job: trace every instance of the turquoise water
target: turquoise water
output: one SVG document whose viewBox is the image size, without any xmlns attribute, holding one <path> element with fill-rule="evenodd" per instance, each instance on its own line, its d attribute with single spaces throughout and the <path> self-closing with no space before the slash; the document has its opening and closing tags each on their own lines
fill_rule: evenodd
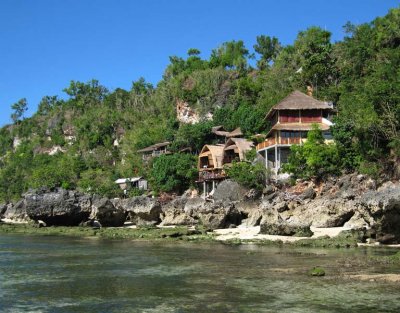
<svg viewBox="0 0 400 313">
<path fill-rule="evenodd" d="M 370 267 L 363 264 L 368 255 L 394 252 L 380 249 L 329 250 L 319 249 L 302 249 L 249 246 L 227 246 L 220 244 L 156 243 L 125 241 L 110 241 L 95 239 L 80 239 L 61 237 L 17 236 L 1 235 L 0 240 L 0 312 L 201 312 L 400 312 L 400 284 L 370 281 L 364 282 L 346 278 L 350 274 L 387 272 L 400 273 L 400 266 Z M 317 265 L 326 268 L 327 276 L 320 278 L 308 277 L 306 271 Z"/>
</svg>

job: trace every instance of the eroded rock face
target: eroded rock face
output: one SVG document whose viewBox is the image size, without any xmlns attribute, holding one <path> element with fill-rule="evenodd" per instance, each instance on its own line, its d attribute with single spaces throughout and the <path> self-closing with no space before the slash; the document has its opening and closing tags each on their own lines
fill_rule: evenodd
<svg viewBox="0 0 400 313">
<path fill-rule="evenodd" d="M 30 221 L 30 219 L 27 214 L 25 205 L 24 200 L 21 200 L 14 205 L 11 203 L 7 204 L 5 212 L 3 214 L 3 218 L 11 220 L 15 222 L 26 222 Z"/>
<path fill-rule="evenodd" d="M 228 179 L 221 182 L 216 188 L 213 197 L 216 201 L 232 201 L 230 202 L 238 201 L 242 200 L 245 196 L 248 191 L 244 188 L 239 185 L 238 183 Z"/>
<path fill-rule="evenodd" d="M 0 218 L 1 218 L 3 217 L 5 212 L 6 212 L 7 208 L 7 204 L 0 204 Z"/>
<path fill-rule="evenodd" d="M 126 215 L 123 209 L 119 207 L 115 207 L 113 203 L 107 198 L 95 198 L 92 202 L 91 209 L 91 213 L 89 219 L 93 220 L 97 220 L 102 226 L 111 226 L 116 227 L 123 226 L 126 219 Z"/>
<path fill-rule="evenodd" d="M 162 210 L 160 202 L 156 199 L 150 198 L 143 196 L 138 197 L 134 197 L 129 199 L 123 200 L 122 206 L 127 213 L 128 219 L 137 225 L 141 226 L 144 225 L 155 225 L 161 223 L 161 218 Z"/>
<path fill-rule="evenodd" d="M 87 196 L 75 191 L 68 191 L 60 188 L 54 191 L 44 190 L 33 190 L 28 192 L 24 195 L 24 199 L 16 204 L 25 208 L 27 216 L 34 221 L 40 220 L 44 221 L 47 225 L 52 225 L 75 226 L 88 219 L 91 212 L 90 204 L 90 198 Z"/>
<path fill-rule="evenodd" d="M 399 242 L 400 240 L 400 185 L 388 182 L 381 187 L 376 191 L 367 192 L 362 195 L 360 200 L 361 206 L 372 218 L 374 222 L 373 229 L 376 233 L 376 240 L 386 243 Z"/>
<path fill-rule="evenodd" d="M 281 220 L 275 222 L 265 221 L 260 224 L 260 233 L 263 234 L 289 236 L 309 237 L 313 235 L 313 233 L 310 229 L 310 225 L 306 224 L 307 223 L 301 224 L 288 222 L 288 221 Z"/>
<path fill-rule="evenodd" d="M 240 224 L 242 217 L 239 211 L 233 203 L 225 203 L 219 202 L 214 204 L 206 203 L 202 210 L 195 215 L 200 221 L 200 222 L 205 228 L 210 229 L 226 228 L 238 225 Z"/>
</svg>

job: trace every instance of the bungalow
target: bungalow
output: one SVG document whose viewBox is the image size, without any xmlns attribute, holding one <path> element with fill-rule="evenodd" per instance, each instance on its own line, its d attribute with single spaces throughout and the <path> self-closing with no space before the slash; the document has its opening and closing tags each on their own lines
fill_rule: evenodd
<svg viewBox="0 0 400 313">
<path fill-rule="evenodd" d="M 227 131 L 224 130 L 223 126 L 215 126 L 214 128 L 213 126 L 211 132 L 216 136 L 218 141 L 221 143 L 225 143 L 227 140 L 228 139 L 234 137 L 239 137 L 243 135 L 242 131 L 241 131 L 240 127 L 235 129 L 232 131 L 231 132 Z"/>
<path fill-rule="evenodd" d="M 170 142 L 164 142 L 160 143 L 157 143 L 137 151 L 138 153 L 142 153 L 142 159 L 146 161 L 153 157 L 155 157 L 159 156 L 163 154 L 170 154 L 170 153 L 167 148 L 170 144 Z"/>
<path fill-rule="evenodd" d="M 267 114 L 265 118 L 271 123 L 272 127 L 265 140 L 257 145 L 256 150 L 268 169 L 270 169 L 277 175 L 282 164 L 287 162 L 290 151 L 290 146 L 294 144 L 301 144 L 306 140 L 308 131 L 312 129 L 312 124 L 317 124 L 322 131 L 327 141 L 332 139 L 329 129 L 332 123 L 329 119 L 333 111 L 332 104 L 318 100 L 312 97 L 312 94 L 307 95 L 299 91 L 294 91 L 271 109 Z"/>
<path fill-rule="evenodd" d="M 126 191 L 131 189 L 136 188 L 140 190 L 146 190 L 148 189 L 148 185 L 147 180 L 143 179 L 143 177 L 134 177 L 132 178 L 121 178 L 116 180 L 115 183 L 118 184 L 121 189 L 126 193 Z"/>
<path fill-rule="evenodd" d="M 224 147 L 224 162 L 223 160 L 224 165 L 226 165 L 230 164 L 234 161 L 244 161 L 245 159 L 246 152 L 247 152 L 253 148 L 254 146 L 253 142 L 247 140 L 243 138 L 229 138 L 226 143 Z"/>
<path fill-rule="evenodd" d="M 210 194 L 212 194 L 220 181 L 224 180 L 227 176 L 224 170 L 224 166 L 229 166 L 234 161 L 244 161 L 246 152 L 250 150 L 253 146 L 253 143 L 243 138 L 229 138 L 224 145 L 206 145 L 203 147 L 199 156 L 198 163 L 199 178 L 197 182 L 203 184 L 203 193 L 205 197 Z"/>
</svg>

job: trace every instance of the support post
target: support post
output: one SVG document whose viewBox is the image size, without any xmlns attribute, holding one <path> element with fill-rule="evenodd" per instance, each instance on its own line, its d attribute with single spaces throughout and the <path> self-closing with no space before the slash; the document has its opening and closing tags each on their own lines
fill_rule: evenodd
<svg viewBox="0 0 400 313">
<path fill-rule="evenodd" d="M 203 196 L 205 200 L 206 198 L 206 182 L 204 179 L 203 186 Z"/>
<path fill-rule="evenodd" d="M 278 172 L 278 149 L 276 144 L 275 146 L 275 172 L 276 176 Z"/>
</svg>

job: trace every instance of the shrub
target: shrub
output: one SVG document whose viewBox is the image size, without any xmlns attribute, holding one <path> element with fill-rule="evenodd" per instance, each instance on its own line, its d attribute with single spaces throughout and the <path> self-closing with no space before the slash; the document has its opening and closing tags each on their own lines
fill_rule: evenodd
<svg viewBox="0 0 400 313">
<path fill-rule="evenodd" d="M 166 192 L 181 192 L 189 188 L 194 181 L 197 175 L 196 158 L 192 155 L 180 153 L 169 155 L 162 155 L 156 158 L 153 163 L 153 167 L 150 172 L 151 181 L 153 187 L 157 192 L 161 191 Z"/>
<path fill-rule="evenodd" d="M 323 136 L 321 131 L 316 124 L 314 125 L 312 130 L 308 132 L 307 141 L 302 145 L 295 145 L 291 146 L 291 153 L 289 156 L 288 163 L 283 166 L 284 171 L 292 174 L 297 178 L 303 178 L 308 179 L 315 176 L 318 179 L 325 177 L 326 175 L 339 173 L 340 167 L 340 161 L 338 151 L 335 144 L 325 144 Z"/>
<path fill-rule="evenodd" d="M 253 165 L 253 164 L 246 162 L 233 162 L 231 166 L 225 168 L 226 171 L 229 177 L 241 185 L 247 188 L 253 188 L 258 190 L 262 190 L 265 185 L 268 176 L 267 173 L 267 169 L 261 164 L 257 163 Z"/>
</svg>

